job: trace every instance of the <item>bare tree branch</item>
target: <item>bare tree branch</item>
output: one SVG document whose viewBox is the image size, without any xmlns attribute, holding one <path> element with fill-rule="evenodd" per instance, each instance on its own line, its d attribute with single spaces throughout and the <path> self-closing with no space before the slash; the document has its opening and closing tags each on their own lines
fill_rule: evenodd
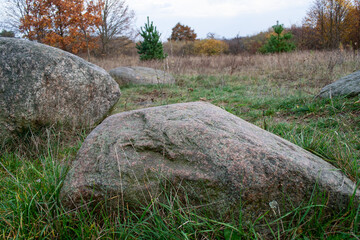
<svg viewBox="0 0 360 240">
<path fill-rule="evenodd" d="M 111 50 L 111 43 L 117 38 L 125 38 L 130 39 L 134 31 L 133 28 L 133 23 L 135 19 L 135 15 L 134 11 L 130 10 L 128 6 L 124 0 L 103 0 L 102 18 L 103 22 L 98 28 L 98 33 L 100 37 L 101 45 L 103 54 L 108 54 Z"/>
<path fill-rule="evenodd" d="M 21 23 L 20 21 L 28 12 L 27 6 L 26 4 L 26 0 L 4 0 L 5 2 L 5 6 L 6 18 L 4 22 L 5 27 L 9 29 L 10 29 L 16 33 L 20 32 L 19 28 Z"/>
</svg>

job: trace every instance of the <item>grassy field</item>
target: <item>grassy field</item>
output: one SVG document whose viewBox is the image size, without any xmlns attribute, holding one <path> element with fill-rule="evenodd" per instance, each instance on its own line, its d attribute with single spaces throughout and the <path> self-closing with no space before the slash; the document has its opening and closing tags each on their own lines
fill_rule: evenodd
<svg viewBox="0 0 360 240">
<path fill-rule="evenodd" d="M 200 101 L 210 102 L 248 121 L 282 137 L 321 157 L 339 168 L 351 179 L 360 184 L 360 106 L 359 97 L 349 98 L 319 99 L 315 98 L 320 89 L 327 84 L 360 68 L 360 56 L 352 52 L 335 51 L 333 52 L 299 52 L 277 55 L 256 55 L 178 58 L 170 57 L 163 62 L 140 62 L 137 58 L 121 57 L 110 59 L 95 59 L 91 61 L 107 70 L 120 66 L 146 66 L 161 69 L 172 73 L 176 79 L 176 85 L 135 86 L 131 85 L 123 86 L 121 98 L 114 108 L 112 114 L 135 109 L 181 102 Z M 85 207 L 69 211 L 63 208 L 59 199 L 59 192 L 68 167 L 89 131 L 84 129 L 67 134 L 51 128 L 43 131 L 22 136 L 16 143 L 17 147 L 1 146 L 0 165 L 0 238 L 7 239 L 227 239 L 266 239 L 256 231 L 266 220 L 266 216 L 260 216 L 262 221 L 244 222 L 236 220 L 239 216 L 232 216 L 222 219 L 216 219 L 198 214 L 172 196 L 168 195 L 169 205 L 156 202 L 145 206 L 140 215 L 127 211 L 125 215 L 118 215 L 105 209 L 92 209 Z M 360 239 L 360 206 L 351 203 L 343 212 L 334 213 L 330 216 L 323 214 L 326 203 L 320 205 L 310 202 L 300 208 L 296 208 L 291 212 L 282 214 L 276 222 L 268 222 L 265 226 L 279 226 L 271 235 L 273 239 Z"/>
</svg>

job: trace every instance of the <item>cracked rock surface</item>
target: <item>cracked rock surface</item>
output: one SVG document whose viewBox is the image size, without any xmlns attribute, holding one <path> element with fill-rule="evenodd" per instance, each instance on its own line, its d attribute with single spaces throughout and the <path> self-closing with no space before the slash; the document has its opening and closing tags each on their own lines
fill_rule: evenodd
<svg viewBox="0 0 360 240">
<path fill-rule="evenodd" d="M 236 209 L 241 202 L 244 211 L 256 217 L 270 209 L 269 203 L 275 200 L 282 210 L 291 209 L 291 204 L 296 206 L 310 198 L 315 186 L 329 194 L 329 205 L 338 208 L 345 206 L 355 189 L 355 184 L 340 171 L 320 158 L 289 142 L 241 119 L 211 104 L 202 102 L 192 102 L 156 107 L 125 112 L 108 117 L 86 138 L 66 178 L 61 194 L 63 202 L 69 206 L 78 206 L 84 201 L 100 201 L 110 198 L 109 207 L 117 207 L 123 204 L 130 207 L 136 207 L 137 203 L 147 204 L 159 196 L 167 183 L 178 189 L 177 195 L 181 197 L 182 192 L 186 192 L 188 200 L 193 206 L 204 206 L 215 214 L 225 214 Z"/>
</svg>

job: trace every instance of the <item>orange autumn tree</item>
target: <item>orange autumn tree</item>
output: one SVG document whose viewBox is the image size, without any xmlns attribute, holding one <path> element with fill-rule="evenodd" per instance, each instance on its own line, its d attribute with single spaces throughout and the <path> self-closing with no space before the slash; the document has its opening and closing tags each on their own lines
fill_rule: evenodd
<svg viewBox="0 0 360 240">
<path fill-rule="evenodd" d="M 344 20 L 348 23 L 345 36 L 344 36 L 348 44 L 352 46 L 355 50 L 360 48 L 360 0 L 354 0 L 353 5 L 350 9 L 349 13 L 346 19 Z"/>
<path fill-rule="evenodd" d="M 93 39 L 92 34 L 94 34 L 99 26 L 102 24 L 102 9 L 103 1 L 98 1 L 98 4 L 96 4 L 92 1 L 88 1 L 86 9 L 84 9 L 84 4 L 79 4 L 77 10 L 75 10 L 75 17 L 74 17 L 77 28 L 76 29 L 81 33 L 77 35 L 81 39 L 79 49 L 84 49 L 85 47 L 87 51 L 88 59 L 90 56 L 90 49 L 97 47 L 97 42 L 99 41 Z M 77 0 L 80 1 L 82 0 Z"/>
<path fill-rule="evenodd" d="M 348 29 L 351 24 L 350 24 L 348 19 L 350 11 L 353 5 L 351 0 L 315 0 L 313 4 L 308 12 L 306 17 L 304 20 L 304 27 L 309 29 L 309 31 L 314 30 L 315 33 L 313 41 L 321 44 L 323 48 L 333 49 L 339 47 L 340 43 L 344 43 L 349 33 Z"/>
<path fill-rule="evenodd" d="M 83 0 L 26 0 L 26 15 L 20 19 L 20 30 L 28 40 L 34 40 L 46 44 L 74 53 L 85 50 L 89 51 L 96 46 L 95 41 L 92 40 L 92 35 L 98 26 L 102 23 L 101 12 L 102 0 L 96 4 L 91 0 L 87 2 Z"/>
<path fill-rule="evenodd" d="M 173 29 L 172 27 L 172 32 L 171 36 L 169 40 L 178 41 L 195 41 L 197 36 L 193 29 L 192 30 L 189 26 L 183 25 L 180 22 L 176 24 L 176 25 Z"/>
</svg>

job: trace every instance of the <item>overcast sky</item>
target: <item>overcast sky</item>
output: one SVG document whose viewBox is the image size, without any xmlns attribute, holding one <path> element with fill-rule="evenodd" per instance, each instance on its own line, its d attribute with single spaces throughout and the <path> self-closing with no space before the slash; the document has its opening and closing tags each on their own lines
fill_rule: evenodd
<svg viewBox="0 0 360 240">
<path fill-rule="evenodd" d="M 315 0 L 125 0 L 130 8 L 135 11 L 136 17 L 136 27 L 139 28 L 145 24 L 148 15 L 161 34 L 164 41 L 171 35 L 172 28 L 179 22 L 190 27 L 195 30 L 199 38 L 205 38 L 208 32 L 214 33 L 219 37 L 233 38 L 238 34 L 242 36 L 252 35 L 266 30 L 276 23 L 277 19 L 281 23 L 288 27 L 294 24 L 301 24 L 304 17 L 311 4 Z M 0 15 L 0 19 L 5 15 L 1 11 L 6 0 L 0 0 Z"/>
<path fill-rule="evenodd" d="M 136 26 L 139 27 L 143 26 L 148 16 L 161 33 L 163 41 L 171 35 L 171 29 L 179 22 L 182 24 L 190 26 L 197 33 L 199 38 L 205 38 L 208 32 L 216 33 L 220 37 L 232 38 L 238 34 L 242 36 L 252 35 L 265 30 L 275 24 L 277 20 L 287 27 L 293 24 L 301 24 L 303 19 L 313 0 L 150 0 L 127 0 L 128 6 L 136 12 Z"/>
</svg>

